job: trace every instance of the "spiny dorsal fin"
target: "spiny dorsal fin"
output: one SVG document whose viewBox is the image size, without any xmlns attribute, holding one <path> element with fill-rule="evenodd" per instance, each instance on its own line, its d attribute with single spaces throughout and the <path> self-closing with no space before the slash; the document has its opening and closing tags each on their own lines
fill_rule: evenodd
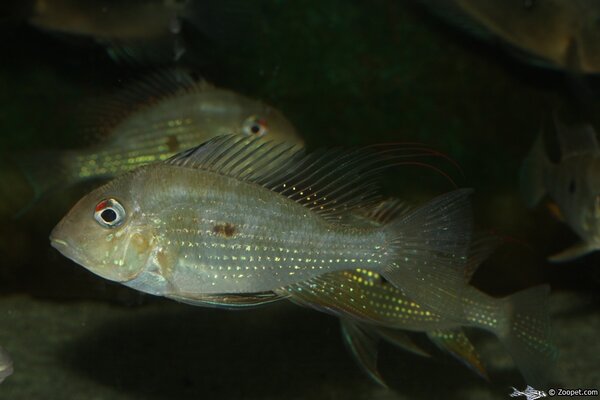
<svg viewBox="0 0 600 400">
<path fill-rule="evenodd" d="M 382 169 L 405 163 L 418 152 L 417 156 L 439 156 L 439 154 L 424 148 L 411 145 L 401 145 L 378 152 L 368 148 L 345 151 L 338 150 L 320 151 L 305 155 L 304 150 L 294 145 L 235 135 L 226 135 L 217 137 L 199 146 L 181 153 L 164 162 L 171 165 L 204 170 L 218 173 L 241 180 L 253 182 L 290 199 L 325 217 L 340 221 L 343 214 L 355 209 L 369 208 L 379 200 L 377 178 Z"/>
<path fill-rule="evenodd" d="M 413 207 L 402 201 L 398 199 L 386 199 L 365 212 L 365 217 L 370 219 L 376 222 L 381 224 L 385 224 L 394 219 L 410 211 Z"/>
<path fill-rule="evenodd" d="M 135 113 L 151 107 L 170 98 L 187 93 L 199 93 L 211 90 L 216 90 L 214 86 L 202 79 L 196 78 L 186 70 L 179 68 L 175 68 L 155 72 L 136 82 L 125 86 L 116 94 L 100 100 L 96 99 L 85 105 L 86 110 L 84 114 L 86 130 L 101 138 L 109 137 L 116 126 Z"/>
<path fill-rule="evenodd" d="M 490 233 L 485 233 L 481 232 L 474 235 L 472 242 L 469 248 L 468 258 L 465 267 L 465 276 L 466 282 L 469 282 L 476 271 L 479 267 L 496 249 L 501 243 L 501 239 L 497 236 Z"/>
</svg>

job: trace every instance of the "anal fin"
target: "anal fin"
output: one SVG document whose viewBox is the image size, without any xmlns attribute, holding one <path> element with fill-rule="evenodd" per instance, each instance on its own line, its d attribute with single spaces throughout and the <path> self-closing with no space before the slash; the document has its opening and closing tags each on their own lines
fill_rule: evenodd
<svg viewBox="0 0 600 400">
<path fill-rule="evenodd" d="M 489 380 L 489 377 L 486 370 L 481 361 L 472 343 L 460 328 L 455 329 L 439 330 L 432 331 L 427 333 L 430 340 L 434 343 L 441 349 L 450 354 L 462 362 L 484 379 Z"/>
</svg>

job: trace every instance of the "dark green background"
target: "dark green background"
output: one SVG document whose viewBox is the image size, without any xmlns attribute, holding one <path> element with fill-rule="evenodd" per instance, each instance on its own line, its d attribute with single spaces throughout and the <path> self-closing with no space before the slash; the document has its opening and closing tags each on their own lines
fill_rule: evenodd
<svg viewBox="0 0 600 400">
<path fill-rule="evenodd" d="M 582 108 L 576 97 L 580 83 L 595 91 L 597 79 L 531 67 L 512 58 L 500 44 L 485 43 L 454 29 L 412 2 L 396 0 L 352 1 L 267 0 L 253 2 L 253 32 L 246 32 L 222 47 L 210 46 L 196 55 L 195 70 L 209 81 L 272 104 L 285 113 L 311 148 L 416 141 L 446 153 L 461 166 L 464 177 L 450 164 L 441 164 L 460 186 L 473 187 L 476 223 L 504 235 L 508 242 L 482 267 L 474 282 L 491 294 L 503 295 L 543 282 L 550 282 L 556 292 L 578 292 L 587 299 L 583 303 L 597 314 L 597 293 L 600 282 L 599 257 L 594 255 L 567 265 L 549 265 L 544 258 L 578 240 L 542 206 L 532 211 L 525 208 L 518 194 L 518 170 L 534 139 L 553 112 L 559 111 L 571 118 L 600 122 L 586 110 L 600 109 L 593 99 Z M 53 314 L 55 302 L 111 315 L 107 301 L 117 306 L 151 303 L 130 315 L 141 320 L 128 328 L 109 320 L 88 343 L 80 337 L 81 346 L 71 343 L 66 358 L 47 368 L 84 370 L 85 376 L 136 398 L 150 398 L 143 375 L 140 354 L 156 351 L 159 356 L 182 354 L 207 344 L 199 363 L 239 363 L 233 368 L 201 369 L 215 379 L 231 372 L 224 384 L 204 387 L 203 378 L 193 374 L 196 364 L 186 355 L 179 369 L 191 368 L 182 381 L 151 379 L 159 398 L 287 398 L 288 389 L 297 398 L 347 398 L 373 390 L 343 351 L 333 319 L 291 307 L 247 315 L 190 308 L 140 296 L 121 286 L 106 282 L 63 258 L 49 246 L 47 236 L 56 222 L 94 182 L 45 197 L 22 218 L 14 219 L 15 212 L 27 202 L 30 193 L 12 158 L 39 150 L 84 146 L 92 140 L 79 130 L 80 104 L 141 77 L 157 67 L 124 66 L 113 63 L 99 45 L 31 28 L 14 17 L 6 19 L 0 30 L 0 218 L 0 291 L 6 296 L 29 294 L 37 300 L 23 308 L 24 315 L 35 314 L 34 306 L 62 327 L 78 321 L 75 311 Z M 410 384 L 383 371 L 393 387 L 411 398 L 452 398 L 427 386 L 442 383 L 460 398 L 460 387 L 495 393 L 501 398 L 510 379 L 499 377 L 497 386 L 489 386 L 455 364 L 416 359 L 402 354 L 402 362 L 416 367 L 398 370 L 409 377 Z M 387 194 L 418 201 L 453 188 L 446 180 L 427 169 L 408 167 L 395 170 L 385 177 Z M 25 386 L 15 375 L 0 387 L 0 398 L 6 387 L 16 400 Z M 133 344 L 131 335 L 153 343 L 159 334 L 169 340 L 160 350 Z M 21 330 L 44 330 L 37 319 L 13 318 Z M 135 348 L 117 352 L 109 344 L 122 340 Z M 274 383 L 264 377 L 270 375 L 299 384 Z M 5 337 L 20 335 L 0 321 Z M 243 328 L 255 318 L 261 322 L 254 332 Z M 206 329 L 218 330 L 224 336 L 211 345 L 216 333 L 206 334 Z M 82 398 L 76 390 L 60 398 Z M 80 354 L 100 360 L 89 365 Z M 99 345 L 104 357 L 89 349 Z M 228 343 L 244 343 L 231 351 Z M 323 346 L 336 346 L 331 355 Z M 242 381 L 241 392 L 231 388 Z M 325 326 L 322 343 L 318 328 Z M 190 348 L 180 344 L 188 339 Z"/>
</svg>

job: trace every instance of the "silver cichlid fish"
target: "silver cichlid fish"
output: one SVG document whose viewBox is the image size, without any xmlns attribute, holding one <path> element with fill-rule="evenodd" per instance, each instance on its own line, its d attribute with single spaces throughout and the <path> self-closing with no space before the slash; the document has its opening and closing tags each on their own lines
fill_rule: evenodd
<svg viewBox="0 0 600 400">
<path fill-rule="evenodd" d="M 595 0 L 417 0 L 428 5 L 432 11 L 438 13 L 454 24 L 478 36 L 493 40 L 499 40 L 511 46 L 521 58 L 528 62 L 542 66 L 563 69 L 583 73 L 600 73 L 600 27 L 597 22 L 600 17 L 600 3 Z"/>
<path fill-rule="evenodd" d="M 190 46 L 190 35 L 184 36 L 186 27 L 195 35 L 218 42 L 226 42 L 246 28 L 253 15 L 249 13 L 250 7 L 238 0 L 147 0 L 143 1 L 127 0 L 118 1 L 96 0 L 79 1 L 75 0 L 34 0 L 29 21 L 33 26 L 44 30 L 66 34 L 92 38 L 106 47 L 110 56 L 117 61 L 140 63 L 172 62 L 180 59 Z"/>
<path fill-rule="evenodd" d="M 8 377 L 13 374 L 14 371 L 13 366 L 13 362 L 10 356 L 6 350 L 0 347 L 0 384 Z"/>
<path fill-rule="evenodd" d="M 213 137 L 225 134 L 236 134 L 302 143 L 291 123 L 276 109 L 228 90 L 217 88 L 203 81 L 197 81 L 180 69 L 156 74 L 132 86 L 105 104 L 97 105 L 97 114 L 91 128 L 100 131 L 98 135 L 106 137 L 99 144 L 78 150 L 49 152 L 19 156 L 18 161 L 35 192 L 36 199 L 52 189 L 95 178 L 110 178 L 151 162 L 165 160 L 182 150 L 198 145 Z"/>
<path fill-rule="evenodd" d="M 418 354 L 419 349 L 397 330 L 425 332 L 434 343 L 463 362 L 480 375 L 488 377 L 473 345 L 461 329 L 465 327 L 483 329 L 496 335 L 511 355 L 528 383 L 541 386 L 547 383 L 556 358 L 556 351 L 550 340 L 550 322 L 547 308 L 548 286 L 535 287 L 501 299 L 491 297 L 471 286 L 462 292 L 463 300 L 463 317 L 461 321 L 446 318 L 443 314 L 430 311 L 413 301 L 400 290 L 384 280 L 380 274 L 366 268 L 325 274 L 275 291 L 282 295 L 286 295 L 292 302 L 340 317 L 345 340 L 362 367 L 379 383 L 385 385 L 377 369 L 377 341 L 382 338 Z M 491 253 L 495 247 L 497 240 L 489 236 L 477 237 L 472 245 L 464 271 L 465 282 L 469 281 L 477 268 Z M 411 209 L 396 201 L 388 201 L 370 211 L 365 217 L 378 224 L 384 224 Z"/>
<path fill-rule="evenodd" d="M 380 274 L 416 302 L 451 319 L 465 318 L 460 292 L 465 288 L 464 267 L 471 235 L 469 190 L 458 190 L 439 197 L 425 205 L 379 226 L 358 226 L 348 223 L 344 215 L 375 204 L 379 198 L 376 180 L 383 168 L 395 163 L 403 163 L 416 149 L 410 148 L 380 154 L 366 150 L 317 152 L 309 154 L 292 145 L 236 136 L 219 137 L 161 163 L 151 164 L 119 177 L 85 196 L 54 229 L 50 237 L 52 245 L 67 257 L 101 276 L 144 292 L 194 304 L 258 304 L 278 298 L 268 294 L 279 288 L 300 283 L 329 272 L 366 268 Z"/>
<path fill-rule="evenodd" d="M 583 241 L 557 254 L 550 257 L 549 261 L 560 262 L 568 261 L 600 249 L 600 153 L 595 130 L 589 125 L 566 127 L 557 121 L 556 126 L 561 156 L 559 163 L 553 163 L 548 157 L 543 136 L 539 136 L 523 165 L 521 173 L 521 189 L 529 207 L 533 207 L 541 201 L 547 193 L 559 208 L 561 217 Z"/>
</svg>

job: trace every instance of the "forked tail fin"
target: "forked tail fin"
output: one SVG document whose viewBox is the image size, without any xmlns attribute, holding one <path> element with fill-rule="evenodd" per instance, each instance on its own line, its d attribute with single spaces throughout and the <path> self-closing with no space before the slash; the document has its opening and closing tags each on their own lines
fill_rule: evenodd
<svg viewBox="0 0 600 400">
<path fill-rule="evenodd" d="M 549 286 L 541 285 L 521 291 L 503 299 L 506 304 L 508 320 L 504 330 L 498 334 L 500 340 L 511 355 L 516 365 L 524 377 L 527 384 L 537 388 L 544 388 L 551 376 L 558 354 L 557 350 L 551 342 L 550 322 L 547 305 L 549 292 Z"/>
</svg>

